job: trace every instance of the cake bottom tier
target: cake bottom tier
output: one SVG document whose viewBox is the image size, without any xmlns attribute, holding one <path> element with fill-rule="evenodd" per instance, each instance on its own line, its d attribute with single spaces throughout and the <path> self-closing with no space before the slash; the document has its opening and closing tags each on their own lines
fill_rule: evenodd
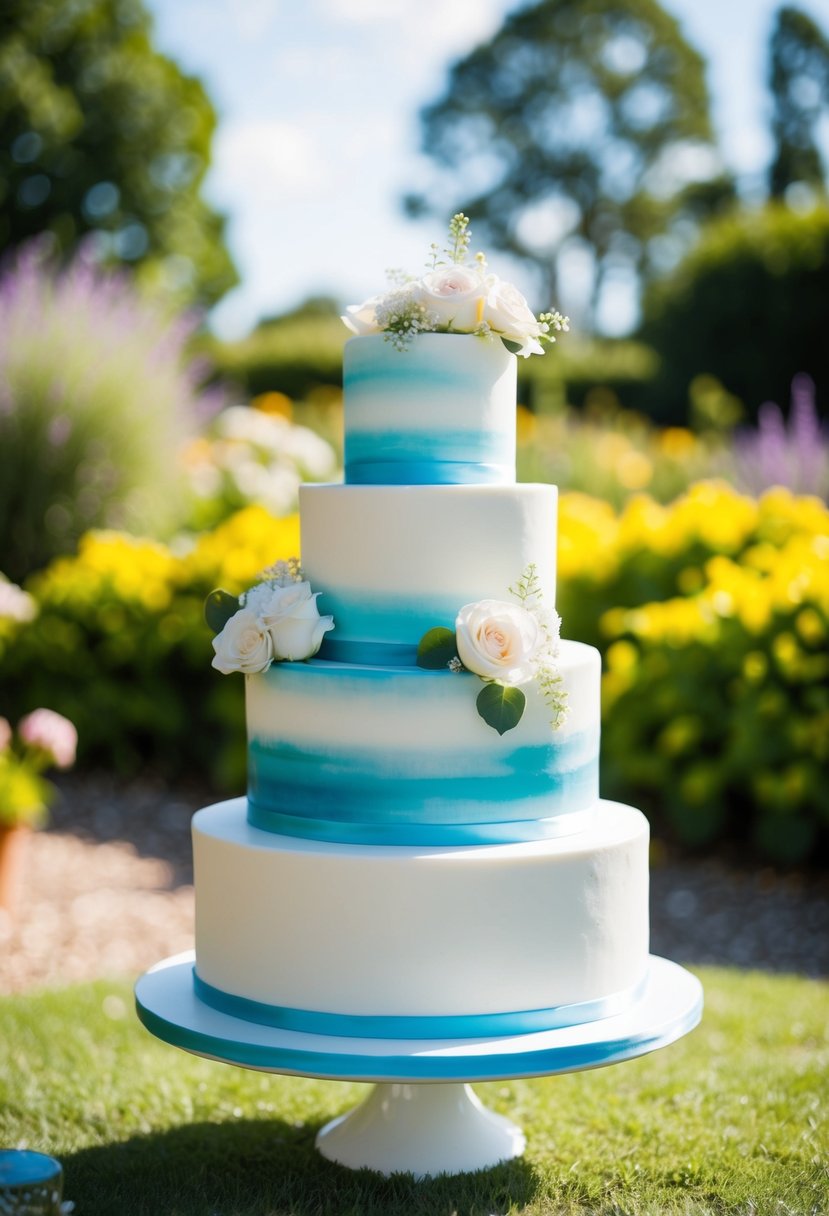
<svg viewBox="0 0 829 1216">
<path fill-rule="evenodd" d="M 196 906 L 196 992 L 207 1003 L 252 1021 L 315 1033 L 397 1038 L 462 1037 L 523 1033 L 610 1017 L 634 1001 L 648 969 L 648 823 L 638 810 L 615 803 L 599 802 L 592 826 L 573 836 L 518 844 L 437 848 L 342 845 L 277 836 L 249 825 L 242 797 L 198 811 L 193 823 Z"/>
</svg>

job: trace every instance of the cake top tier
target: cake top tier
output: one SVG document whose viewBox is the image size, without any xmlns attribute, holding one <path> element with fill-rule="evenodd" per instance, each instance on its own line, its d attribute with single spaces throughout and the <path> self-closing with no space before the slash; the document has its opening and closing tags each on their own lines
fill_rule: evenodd
<svg viewBox="0 0 829 1216">
<path fill-rule="evenodd" d="M 357 484 L 507 484 L 515 481 L 516 354 L 526 357 L 544 351 L 543 343 L 555 341 L 554 332 L 567 329 L 567 318 L 554 311 L 535 316 L 518 289 L 489 272 L 482 253 L 470 258 L 468 220 L 460 213 L 452 219 L 445 256 L 433 245 L 430 270 L 418 278 L 395 275 L 390 291 L 348 308 L 343 320 L 358 337 L 347 343 L 344 358 L 345 480 Z"/>
<path fill-rule="evenodd" d="M 467 335 L 421 334 L 401 352 L 380 336 L 356 337 L 346 344 L 344 357 L 345 481 L 352 484 L 507 484 L 515 481 L 516 359 L 500 341 Z"/>
</svg>

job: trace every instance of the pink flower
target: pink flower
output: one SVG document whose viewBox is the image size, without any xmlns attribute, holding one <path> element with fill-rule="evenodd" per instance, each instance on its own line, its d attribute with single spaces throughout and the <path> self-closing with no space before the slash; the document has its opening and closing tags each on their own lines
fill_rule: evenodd
<svg viewBox="0 0 829 1216">
<path fill-rule="evenodd" d="M 73 724 L 63 716 L 49 709 L 39 708 L 23 718 L 18 725 L 18 731 L 21 739 L 30 746 L 41 749 L 51 755 L 55 764 L 61 768 L 68 768 L 75 761 L 77 742 L 77 731 Z"/>
</svg>

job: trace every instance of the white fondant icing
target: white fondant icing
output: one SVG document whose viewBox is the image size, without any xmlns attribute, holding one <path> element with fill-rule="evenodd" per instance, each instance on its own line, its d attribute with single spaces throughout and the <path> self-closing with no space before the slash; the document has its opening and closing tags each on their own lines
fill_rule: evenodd
<svg viewBox="0 0 829 1216">
<path fill-rule="evenodd" d="M 555 606 L 556 487 L 540 485 L 490 486 L 464 485 L 432 486 L 373 486 L 307 485 L 300 488 L 302 568 L 315 590 L 322 590 L 321 611 L 334 613 L 335 629 L 331 639 L 359 639 L 417 643 L 425 630 L 433 625 L 454 626 L 454 615 L 465 604 L 486 598 L 504 599 L 529 565 L 534 563 L 545 605 Z"/>
<path fill-rule="evenodd" d="M 201 979 L 224 992 L 277 1006 L 310 1011 L 377 1016 L 462 1016 L 539 1009 L 599 999 L 634 987 L 646 973 L 648 950 L 648 824 L 639 811 L 614 803 L 600 802 L 593 826 L 574 836 L 525 844 L 444 849 L 335 845 L 275 836 L 247 824 L 243 798 L 198 811 L 193 822 L 196 899 L 196 966 Z"/>
<path fill-rule="evenodd" d="M 375 668 L 314 660 L 308 664 L 279 665 L 246 679 L 246 715 L 249 740 L 303 747 L 372 749 L 395 756 L 411 752 L 441 753 L 440 769 L 452 764 L 453 754 L 470 751 L 505 757 L 519 748 L 542 746 L 552 748 L 574 735 L 589 732 L 598 736 L 600 725 L 600 654 L 594 647 L 567 640 L 560 642 L 559 667 L 568 694 L 567 715 L 562 727 L 552 731 L 549 710 L 535 683 L 523 687 L 528 706 L 518 727 L 501 736 L 485 723 L 475 709 L 475 699 L 483 684 L 477 677 L 409 668 Z"/>
<path fill-rule="evenodd" d="M 403 352 L 379 335 L 354 338 L 346 342 L 343 365 L 346 481 L 375 483 L 508 482 L 515 480 L 515 437 L 516 359 L 499 339 L 486 340 L 469 335 L 429 334 L 417 336 Z"/>
</svg>

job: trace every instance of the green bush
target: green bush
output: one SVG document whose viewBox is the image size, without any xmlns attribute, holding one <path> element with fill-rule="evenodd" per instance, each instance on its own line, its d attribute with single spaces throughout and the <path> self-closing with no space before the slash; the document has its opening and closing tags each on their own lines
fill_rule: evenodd
<svg viewBox="0 0 829 1216">
<path fill-rule="evenodd" d="M 57 554 L 70 551 L 89 527 L 124 527 L 156 533 L 179 522 L 183 485 L 177 460 L 182 441 L 195 427 L 196 416 L 205 404 L 184 361 L 183 348 L 189 326 L 173 322 L 164 312 L 139 298 L 127 279 L 101 276 L 79 261 L 61 274 L 53 274 L 31 250 L 0 279 L 0 569 L 17 581 Z"/>
<path fill-rule="evenodd" d="M 187 775 L 209 781 L 224 789 L 237 789 L 244 784 L 245 748 L 242 679 L 223 678 L 211 668 L 211 636 L 203 617 L 203 598 L 217 585 L 238 592 L 253 583 L 262 568 L 298 553 L 299 533 L 297 517 L 276 520 L 259 507 L 244 509 L 213 532 L 205 534 L 183 555 L 159 543 L 112 532 L 90 533 L 83 538 L 76 556 L 58 559 L 26 583 L 38 612 L 17 613 L 17 619 L 0 618 L 0 714 L 14 718 L 44 703 L 70 718 L 78 728 L 80 764 L 106 765 L 127 776 L 150 766 L 173 777 Z"/>
<path fill-rule="evenodd" d="M 260 324 L 249 336 L 234 342 L 209 341 L 205 348 L 221 377 L 235 384 L 243 395 L 248 398 L 275 391 L 296 399 L 306 398 L 321 387 L 340 387 L 342 383 L 342 350 L 349 333 L 342 321 L 332 312 L 300 312 Z"/>
<path fill-rule="evenodd" d="M 820 412 L 829 414 L 829 346 L 826 341 L 826 302 L 829 297 L 829 207 L 825 203 L 804 216 L 776 203 L 758 211 L 740 211 L 713 222 L 671 277 L 650 287 L 644 299 L 642 337 L 659 352 L 660 370 L 656 378 L 652 415 L 663 421 L 684 421 L 691 385 L 699 374 L 711 375 L 742 400 L 752 420 L 765 400 L 788 401 L 791 382 L 798 373 L 808 373 L 817 385 Z"/>
</svg>

